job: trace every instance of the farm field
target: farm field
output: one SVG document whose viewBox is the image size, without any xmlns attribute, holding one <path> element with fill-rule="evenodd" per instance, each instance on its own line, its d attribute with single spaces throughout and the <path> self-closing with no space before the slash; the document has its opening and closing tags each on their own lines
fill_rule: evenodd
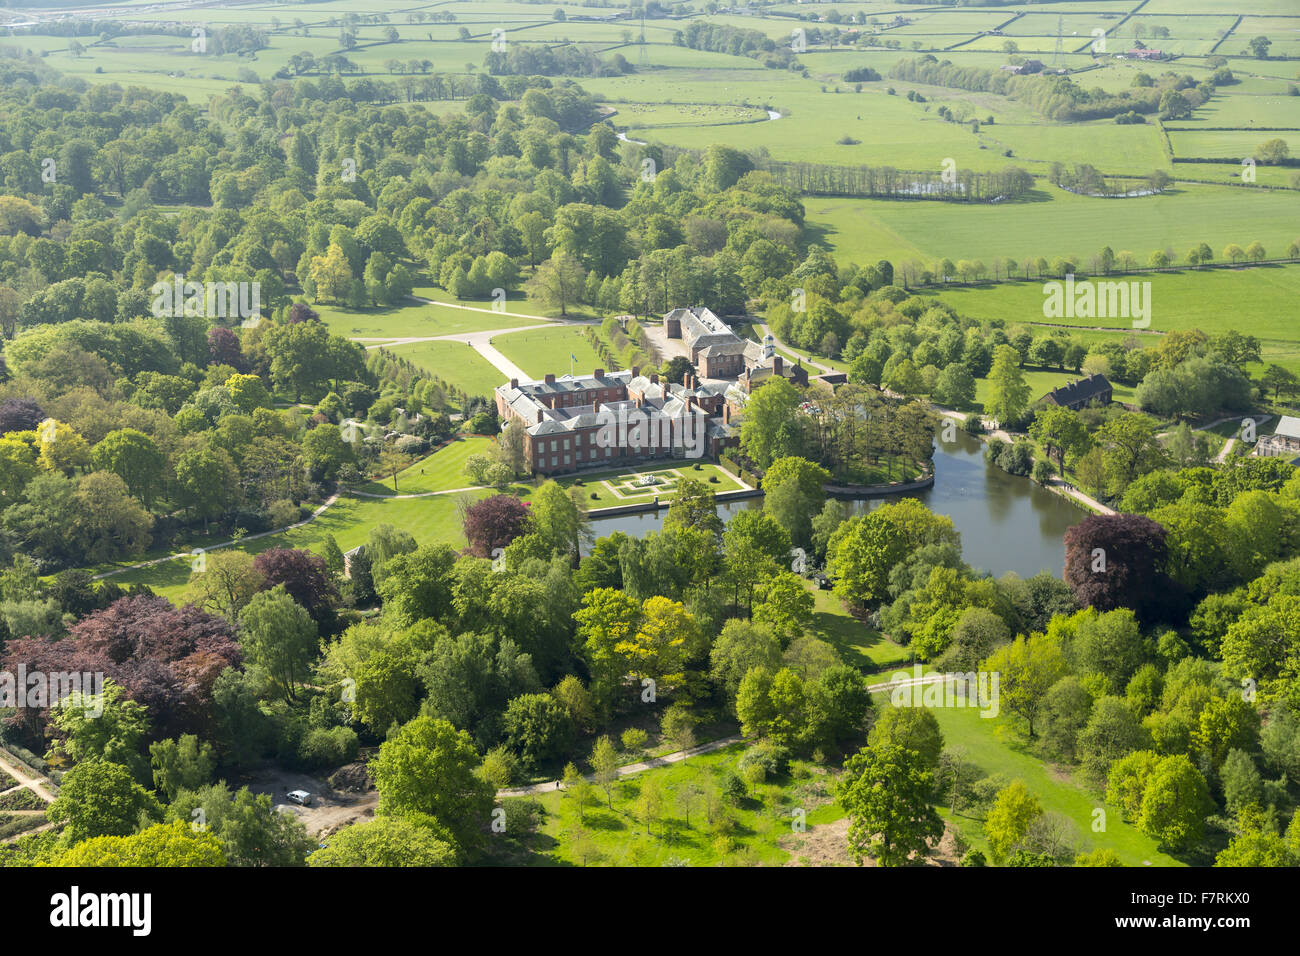
<svg viewBox="0 0 1300 956">
<path fill-rule="evenodd" d="M 1152 331 L 1166 331 L 1199 328 L 1209 334 L 1221 334 L 1231 329 L 1250 332 L 1261 339 L 1263 359 L 1300 372 L 1300 329 L 1280 303 L 1293 301 L 1300 292 L 1300 265 L 1242 269 L 1187 270 L 1174 274 L 1140 274 L 1116 279 L 1151 282 Z M 979 319 L 1004 319 L 1009 325 L 1018 322 L 1064 323 L 1078 320 L 1053 320 L 1042 316 L 1044 296 L 1041 282 L 1029 281 L 985 286 L 947 289 L 933 293 L 964 315 Z M 1123 330 L 1132 326 L 1129 320 L 1100 319 L 1092 324 Z"/>
<path fill-rule="evenodd" d="M 887 258 L 894 260 L 1009 256 L 1014 258 L 1072 256 L 1084 263 L 1106 244 L 1115 250 L 1128 249 L 1144 259 L 1152 250 L 1172 248 L 1178 258 L 1199 241 L 1209 242 L 1216 251 L 1232 241 L 1244 246 L 1258 239 L 1272 255 L 1283 254 L 1300 232 L 1300 192 L 1245 191 L 1225 186 L 1187 186 L 1163 195 L 1120 200 L 1077 196 L 1042 183 L 1033 200 L 988 206 L 956 203 L 805 197 L 807 220 L 820 233 L 821 239 L 841 261 L 858 263 Z"/>
</svg>

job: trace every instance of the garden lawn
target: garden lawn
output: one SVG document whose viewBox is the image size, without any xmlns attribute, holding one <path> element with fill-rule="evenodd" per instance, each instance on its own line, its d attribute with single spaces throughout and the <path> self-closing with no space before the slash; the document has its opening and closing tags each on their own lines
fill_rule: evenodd
<svg viewBox="0 0 1300 956">
<path fill-rule="evenodd" d="M 349 338 L 378 340 L 451 335 L 532 325 L 529 319 L 485 311 L 455 308 L 433 304 L 414 303 L 403 306 L 354 311 L 328 306 L 314 306 L 332 332 Z"/>
<path fill-rule="evenodd" d="M 887 671 L 911 661 L 912 655 L 906 648 L 895 643 L 851 616 L 844 608 L 842 602 L 832 592 L 817 589 L 812 582 L 804 582 L 814 596 L 814 610 L 808 629 L 818 637 L 833 645 L 846 663 L 872 675 Z"/>
<path fill-rule="evenodd" d="M 578 328 L 560 326 L 520 332 L 494 337 L 491 344 L 529 375 L 537 379 L 552 373 L 558 376 L 569 374 L 570 370 L 575 374 L 590 374 L 594 369 L 604 367 L 604 362 Z"/>
<path fill-rule="evenodd" d="M 1031 752 L 1011 725 L 1009 717 L 982 718 L 978 709 L 961 707 L 933 707 L 947 748 L 962 748 L 967 759 L 979 767 L 982 775 L 1001 774 L 1008 780 L 1021 779 L 1038 798 L 1045 812 L 1057 812 L 1068 818 L 1077 827 L 1080 852 L 1102 848 L 1113 849 L 1126 866 L 1180 866 L 1179 860 L 1157 850 L 1155 841 L 1122 819 L 1119 809 L 1109 805 L 1074 781 L 1067 768 L 1057 768 L 1044 762 Z M 961 809 L 954 817 L 945 810 L 943 815 L 960 828 L 973 847 L 989 852 L 983 829 L 983 814 Z M 1093 832 L 1093 811 L 1098 808 L 1105 810 L 1105 830 Z M 876 694 L 876 707 L 891 706 L 888 694 Z"/>
<path fill-rule="evenodd" d="M 648 503 L 657 497 L 662 501 L 669 501 L 676 494 L 677 484 L 682 478 L 689 478 L 704 482 L 711 491 L 720 492 L 741 490 L 741 486 L 718 466 L 710 462 L 664 461 L 646 463 L 643 467 L 590 473 L 556 479 L 564 487 L 580 486 L 583 490 L 585 502 L 590 509 L 596 509 Z M 634 484 L 636 478 L 643 474 L 655 474 L 662 483 L 641 488 Z"/>
<path fill-rule="evenodd" d="M 386 347 L 393 355 L 407 359 L 449 385 L 462 390 L 469 395 L 491 396 L 496 386 L 504 383 L 506 377 L 469 344 L 456 341 L 427 341 Z"/>
<path fill-rule="evenodd" d="M 446 491 L 468 487 L 472 484 L 462 471 L 466 461 L 473 454 L 490 454 L 495 447 L 495 442 L 487 436 L 470 435 L 458 437 L 397 474 L 397 491 L 394 493 L 392 477 L 372 481 L 356 486 L 354 490 L 388 496 L 396 494 L 404 495 Z"/>
</svg>

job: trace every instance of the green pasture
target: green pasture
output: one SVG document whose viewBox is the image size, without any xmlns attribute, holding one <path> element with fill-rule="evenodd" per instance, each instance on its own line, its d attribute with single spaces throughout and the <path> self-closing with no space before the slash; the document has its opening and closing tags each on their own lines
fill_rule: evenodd
<svg viewBox="0 0 1300 956">
<path fill-rule="evenodd" d="M 1300 372 L 1300 329 L 1286 303 L 1293 302 L 1300 293 L 1300 265 L 1231 269 L 1183 270 L 1179 272 L 1115 277 L 1117 281 L 1151 282 L 1152 331 L 1166 332 L 1197 327 L 1209 334 L 1221 334 L 1233 329 L 1256 335 L 1262 342 L 1262 359 Z M 1002 319 L 1009 323 L 1032 322 L 1110 326 L 1120 333 L 1131 331 L 1131 319 L 1053 319 L 1042 316 L 1044 297 L 1042 282 L 1026 281 L 984 286 L 952 287 L 933 293 L 962 314 L 981 320 Z"/>
<path fill-rule="evenodd" d="M 1238 160 L 1255 156 L 1260 146 L 1266 141 L 1281 139 L 1286 142 L 1293 152 L 1300 151 L 1300 130 L 1284 131 L 1235 130 L 1175 131 L 1169 133 L 1175 156 L 1182 156 L 1202 158 L 1222 158 Z M 1295 121 L 1300 123 L 1300 98 L 1291 98 L 1295 112 Z M 1256 176 L 1264 166 L 1262 161 L 1257 165 Z M 1230 171 L 1240 173 L 1239 167 Z M 1289 174 L 1295 170 L 1285 170 Z"/>
<path fill-rule="evenodd" d="M 1234 242 L 1244 247 L 1257 239 L 1274 255 L 1282 254 L 1300 233 L 1300 192 L 1272 192 L 1211 185 L 1185 184 L 1158 196 L 1123 199 L 1105 199 L 1074 195 L 1041 182 L 1030 200 L 995 204 L 970 204 L 922 201 L 804 197 L 807 223 L 841 261 L 864 262 L 887 258 L 897 263 L 914 258 L 929 260 L 1009 256 L 1016 259 L 1069 255 L 1084 264 L 1103 247 L 1131 250 L 1144 262 L 1153 250 L 1171 249 L 1178 259 L 1202 240 L 1217 251 Z"/>
</svg>

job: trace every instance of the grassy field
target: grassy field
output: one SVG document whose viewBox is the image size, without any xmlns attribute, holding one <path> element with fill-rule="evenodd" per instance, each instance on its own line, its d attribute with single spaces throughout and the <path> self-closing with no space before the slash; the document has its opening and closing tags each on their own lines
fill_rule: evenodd
<svg viewBox="0 0 1300 956">
<path fill-rule="evenodd" d="M 522 327 L 532 324 L 528 319 L 485 311 L 475 311 L 428 304 L 414 304 L 400 308 L 378 309 L 355 312 L 325 305 L 314 307 L 333 333 L 357 339 L 384 339 L 452 335 L 497 329 Z"/>
<path fill-rule="evenodd" d="M 1017 259 L 1071 255 L 1084 264 L 1107 244 L 1114 250 L 1131 250 L 1144 262 L 1152 250 L 1172 249 L 1179 260 L 1196 242 L 1207 241 L 1216 252 L 1232 241 L 1244 247 L 1256 239 L 1277 256 L 1300 236 L 1300 192 L 1269 192 L 1205 185 L 1177 189 L 1163 195 L 1130 199 L 1104 199 L 1078 196 L 1048 186 L 1036 193 L 1036 200 L 979 207 L 957 203 L 809 197 L 805 199 L 808 224 L 841 261 L 861 263 L 887 257 L 896 263 L 914 258 L 925 260 L 1009 256 Z"/>
<path fill-rule="evenodd" d="M 332 534 L 343 551 L 365 543 L 372 527 L 383 522 L 407 530 L 422 544 L 445 542 L 461 548 L 466 543 L 461 530 L 456 494 L 413 499 L 379 499 L 342 497 L 320 517 L 302 527 L 233 545 L 253 555 L 275 547 L 303 548 L 319 552 L 326 536 Z M 146 584 L 159 594 L 178 602 L 189 579 L 192 558 L 186 553 L 178 558 L 148 567 L 130 570 L 113 575 L 110 579 L 124 587 L 133 584 Z M 483 498 L 492 492 L 486 489 L 473 495 Z M 183 549 L 188 552 L 196 544 L 187 541 Z"/>
<path fill-rule="evenodd" d="M 1129 281 L 1151 281 L 1152 331 L 1163 332 L 1195 328 L 1217 335 L 1234 328 L 1260 337 L 1263 361 L 1300 371 L 1300 329 L 1284 303 L 1293 302 L 1300 293 L 1300 265 L 1238 269 L 1185 270 L 1179 273 L 1141 274 L 1125 278 Z M 976 287 L 955 287 L 933 293 L 964 315 L 980 319 L 1005 319 L 1010 325 L 1019 322 L 1081 322 L 1076 319 L 1052 319 L 1042 316 L 1044 296 L 1041 282 L 1031 281 Z M 1095 319 L 1092 324 L 1123 330 L 1131 326 L 1131 319 Z"/>
<path fill-rule="evenodd" d="M 869 674 L 878 673 L 910 661 L 912 657 L 910 652 L 849 615 L 840 600 L 832 592 L 817 589 L 809 582 L 807 586 L 814 596 L 814 612 L 808 626 L 810 632 L 833 645 L 845 662 Z"/>
<path fill-rule="evenodd" d="M 552 327 L 537 330 L 520 332 L 494 337 L 491 344 L 529 375 L 539 379 L 550 372 L 557 375 L 567 374 L 571 368 L 574 373 L 589 373 L 605 364 L 579 329 L 570 327 Z"/>
<path fill-rule="evenodd" d="M 545 810 L 545 819 L 531 843 L 540 855 L 529 862 L 554 865 L 651 866 L 682 864 L 697 866 L 773 866 L 789 862 L 793 844 L 793 810 L 803 810 L 809 828 L 841 818 L 843 813 L 830 796 L 835 773 L 805 761 L 793 761 L 789 775 L 750 785 L 748 795 L 736 807 L 725 810 L 726 825 L 721 814 L 710 824 L 703 794 L 717 793 L 724 774 L 735 769 L 744 745 L 734 746 L 622 779 L 613 785 L 612 798 L 597 790 L 595 803 L 580 812 L 573 798 L 564 792 L 546 792 L 537 798 Z M 648 819 L 639 813 L 638 798 L 648 785 L 662 794 L 662 809 L 657 818 Z M 691 789 L 699 792 L 688 811 L 681 804 L 682 794 Z"/>
<path fill-rule="evenodd" d="M 445 382 L 462 389 L 471 395 L 491 395 L 494 388 L 506 380 L 505 375 L 484 358 L 471 345 L 456 341 L 428 341 L 390 346 L 389 350 L 395 355 L 405 358 L 435 375 Z"/>
<path fill-rule="evenodd" d="M 1078 373 L 1028 369 L 1024 373 L 1024 377 L 1031 389 L 1031 400 L 1036 401 L 1052 390 L 1079 378 Z M 976 403 L 982 408 L 989 395 L 991 387 L 988 379 L 976 379 Z M 1132 402 L 1135 390 L 1118 384 L 1113 384 L 1114 400 L 1122 402 Z"/>
<path fill-rule="evenodd" d="M 1001 775 L 1009 782 L 1019 778 L 1037 796 L 1045 812 L 1060 813 L 1077 827 L 1077 841 L 1082 851 L 1105 848 L 1114 850 L 1126 866 L 1178 866 L 1179 861 L 1157 850 L 1155 841 L 1124 821 L 1118 808 L 1110 806 L 1073 780 L 1067 769 L 1048 764 L 1032 753 L 1008 724 L 1008 717 L 983 718 L 978 709 L 958 707 L 932 707 L 948 748 L 961 748 L 966 759 L 975 764 L 983 775 Z M 959 811 L 954 817 L 945 810 L 944 815 L 960 828 L 973 847 L 988 852 L 981 815 Z M 1093 812 L 1097 807 L 1105 810 L 1105 832 L 1093 832 Z M 888 694 L 875 695 L 877 707 L 891 706 Z"/>
<path fill-rule="evenodd" d="M 458 438 L 411 465 L 397 475 L 397 493 L 393 489 L 393 480 L 371 481 L 349 489 L 370 494 L 388 495 L 399 494 L 404 495 L 446 491 L 467 487 L 470 483 L 463 473 L 464 463 L 473 454 L 490 454 L 495 446 L 494 440 L 483 436 L 471 435 Z"/>
</svg>

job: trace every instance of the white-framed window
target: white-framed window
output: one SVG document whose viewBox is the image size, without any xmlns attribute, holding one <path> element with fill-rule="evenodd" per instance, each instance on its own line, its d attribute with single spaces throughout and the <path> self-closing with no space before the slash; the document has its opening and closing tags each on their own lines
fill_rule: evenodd
<svg viewBox="0 0 1300 956">
<path fill-rule="evenodd" d="M 566 454 L 562 457 L 564 457 L 564 465 L 569 466 L 571 462 L 570 459 L 570 455 Z"/>
</svg>

